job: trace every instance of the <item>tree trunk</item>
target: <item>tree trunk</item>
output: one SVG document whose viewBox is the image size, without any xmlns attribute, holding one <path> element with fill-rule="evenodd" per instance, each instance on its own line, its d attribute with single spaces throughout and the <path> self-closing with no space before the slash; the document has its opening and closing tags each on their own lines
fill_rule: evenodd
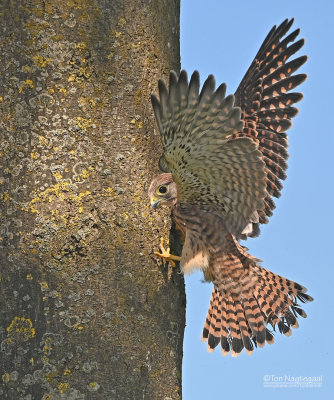
<svg viewBox="0 0 334 400">
<path fill-rule="evenodd" d="M 160 140 L 153 118 L 149 94 L 157 89 L 157 79 L 168 74 L 170 69 L 179 70 L 179 0 L 64 0 L 1 0 L 1 85 L 0 89 L 1 131 L 0 149 L 2 160 L 0 175 L 1 204 L 0 317 L 0 398 L 17 400 L 92 399 L 180 399 L 183 331 L 185 323 L 185 298 L 183 277 L 170 267 L 162 266 L 152 257 L 152 250 L 158 247 L 160 236 L 168 236 L 169 214 L 150 211 L 147 190 L 151 179 L 157 171 L 157 161 L 161 153 Z"/>
</svg>

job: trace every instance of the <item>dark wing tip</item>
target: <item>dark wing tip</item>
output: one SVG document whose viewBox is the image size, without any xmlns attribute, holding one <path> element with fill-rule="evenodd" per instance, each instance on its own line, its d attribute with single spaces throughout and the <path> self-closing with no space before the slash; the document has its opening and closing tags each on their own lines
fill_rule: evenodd
<svg viewBox="0 0 334 400">
<path fill-rule="evenodd" d="M 304 56 L 301 56 L 294 60 L 299 60 L 297 61 L 298 63 L 298 68 L 299 68 L 303 65 L 308 61 L 308 56 L 306 55 L 302 55 Z"/>
<path fill-rule="evenodd" d="M 189 93 L 193 93 L 194 96 L 197 97 L 199 91 L 200 85 L 200 75 L 198 71 L 196 70 L 195 70 L 192 75 L 190 80 L 189 87 Z"/>
<path fill-rule="evenodd" d="M 177 80 L 178 74 L 173 70 L 170 71 L 170 76 L 172 76 L 176 78 Z"/>
<path fill-rule="evenodd" d="M 198 80 L 199 82 L 200 78 L 200 75 L 198 71 L 196 70 L 192 73 L 191 80 Z"/>
<path fill-rule="evenodd" d="M 204 83 L 199 97 L 199 98 L 200 103 L 202 99 L 203 98 L 207 96 L 211 96 L 213 93 L 215 89 L 215 79 L 213 75 L 211 73 L 207 78 Z"/>
<path fill-rule="evenodd" d="M 151 101 L 153 109 L 157 123 L 158 127 L 160 132 L 162 132 L 162 125 L 161 121 L 162 115 L 162 111 L 160 102 L 157 97 L 153 94 L 151 94 Z"/>
<path fill-rule="evenodd" d="M 176 72 L 173 70 L 170 71 L 169 80 L 169 88 L 170 88 L 176 85 L 178 80 L 178 76 Z"/>
<path fill-rule="evenodd" d="M 188 82 L 188 75 L 186 71 L 187 70 L 181 70 L 179 77 L 179 81 L 184 81 Z"/>
<path fill-rule="evenodd" d="M 210 74 L 205 81 L 203 85 L 202 92 L 206 90 L 206 88 L 210 87 L 211 88 L 214 90 L 215 86 L 215 79 L 214 75 Z"/>
<path fill-rule="evenodd" d="M 152 94 L 151 95 L 151 101 L 153 108 L 161 106 L 160 105 L 160 103 L 156 95 Z"/>
<path fill-rule="evenodd" d="M 167 91 L 167 88 L 165 83 L 163 79 L 159 79 L 158 82 L 158 86 L 159 92 L 166 91 Z"/>
<path fill-rule="evenodd" d="M 160 102 L 157 97 L 153 94 L 151 94 L 151 100 L 152 106 L 156 116 L 157 120 L 161 118 L 162 110 L 161 111 L 161 106 Z"/>
<path fill-rule="evenodd" d="M 302 83 L 307 79 L 308 75 L 305 73 L 301 73 L 303 74 L 298 74 L 294 75 L 296 83 L 296 86 L 300 85 Z"/>
</svg>

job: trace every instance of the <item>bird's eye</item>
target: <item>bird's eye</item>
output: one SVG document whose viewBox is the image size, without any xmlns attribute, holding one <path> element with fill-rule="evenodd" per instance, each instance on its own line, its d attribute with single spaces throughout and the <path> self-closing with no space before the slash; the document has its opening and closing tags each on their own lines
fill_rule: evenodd
<svg viewBox="0 0 334 400">
<path fill-rule="evenodd" d="M 157 192 L 159 194 L 166 194 L 168 191 L 168 187 L 164 185 L 162 185 L 158 187 Z"/>
</svg>

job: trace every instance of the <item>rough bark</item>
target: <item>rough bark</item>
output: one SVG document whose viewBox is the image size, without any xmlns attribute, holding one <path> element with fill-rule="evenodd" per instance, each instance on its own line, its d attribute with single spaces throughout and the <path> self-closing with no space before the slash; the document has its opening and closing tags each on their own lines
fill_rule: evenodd
<svg viewBox="0 0 334 400">
<path fill-rule="evenodd" d="M 179 70 L 179 0 L 61 0 L 1 0 L 0 68 L 1 152 L 0 188 L 1 192 L 0 327 L 0 399 L 180 399 L 182 350 L 185 310 L 184 277 L 169 267 L 159 265 L 152 255 L 152 250 L 158 246 L 160 235 L 168 236 L 169 213 L 157 213 L 150 210 L 146 192 L 151 178 L 157 172 L 157 163 L 161 150 L 149 98 L 151 92 L 156 91 L 157 79 L 172 69 Z"/>
</svg>

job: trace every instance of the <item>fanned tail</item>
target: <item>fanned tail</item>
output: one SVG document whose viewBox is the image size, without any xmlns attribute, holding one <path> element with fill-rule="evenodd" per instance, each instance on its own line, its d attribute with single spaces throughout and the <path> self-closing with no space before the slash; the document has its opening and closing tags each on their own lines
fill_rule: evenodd
<svg viewBox="0 0 334 400">
<path fill-rule="evenodd" d="M 213 351 L 220 342 L 222 354 L 227 355 L 230 351 L 233 356 L 238 356 L 245 347 L 246 354 L 251 354 L 256 346 L 263 347 L 266 343 L 271 344 L 275 342 L 271 330 L 275 331 L 277 327 L 279 332 L 287 336 L 292 334 L 291 328 L 298 328 L 297 316 L 305 318 L 306 314 L 297 301 L 305 303 L 314 299 L 306 293 L 306 288 L 299 284 L 282 277 L 260 266 L 255 258 L 249 255 L 243 247 L 233 240 L 234 244 L 228 251 L 213 260 L 215 270 L 225 271 L 225 276 L 220 273 L 219 282 L 213 278 L 215 286 L 212 293 L 208 312 L 202 334 L 202 340 L 207 340 L 208 351 Z"/>
</svg>

